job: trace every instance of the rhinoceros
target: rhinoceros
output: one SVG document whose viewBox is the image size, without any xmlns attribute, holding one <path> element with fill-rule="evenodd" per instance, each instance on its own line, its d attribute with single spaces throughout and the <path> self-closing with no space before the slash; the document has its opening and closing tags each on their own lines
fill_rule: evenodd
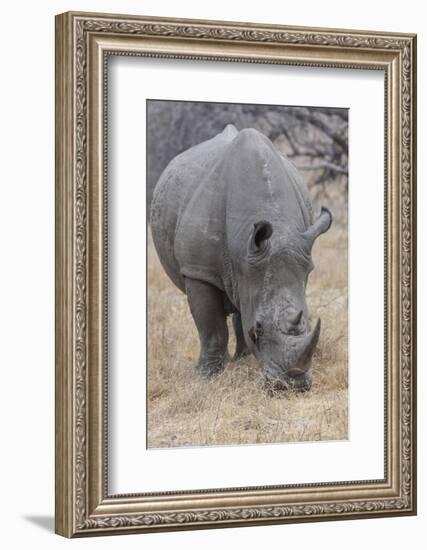
<svg viewBox="0 0 427 550">
<path fill-rule="evenodd" d="M 177 155 L 163 171 L 154 189 L 150 219 L 152 236 L 161 264 L 172 281 L 186 296 L 200 339 L 200 353 L 196 367 L 200 374 L 207 377 L 221 373 L 227 358 L 228 338 L 227 316 L 231 315 L 236 338 L 235 360 L 252 352 L 259 361 L 265 385 L 276 390 L 290 389 L 308 390 L 312 381 L 312 356 L 319 339 L 320 318 L 309 331 L 308 310 L 305 297 L 308 275 L 313 269 L 311 250 L 317 237 L 328 230 L 332 222 L 331 212 L 323 206 L 315 221 L 306 185 L 296 168 L 284 155 L 279 153 L 269 139 L 257 130 L 249 128 L 239 131 L 231 124 L 218 135 Z"/>
</svg>

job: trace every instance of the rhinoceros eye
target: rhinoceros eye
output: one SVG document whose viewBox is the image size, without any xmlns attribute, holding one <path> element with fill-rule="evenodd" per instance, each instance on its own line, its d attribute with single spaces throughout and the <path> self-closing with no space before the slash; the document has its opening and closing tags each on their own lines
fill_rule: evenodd
<svg viewBox="0 0 427 550">
<path fill-rule="evenodd" d="M 264 331 L 262 325 L 257 321 L 254 326 L 249 329 L 248 333 L 251 339 L 256 346 L 259 347 L 259 339 L 264 333 Z"/>
</svg>

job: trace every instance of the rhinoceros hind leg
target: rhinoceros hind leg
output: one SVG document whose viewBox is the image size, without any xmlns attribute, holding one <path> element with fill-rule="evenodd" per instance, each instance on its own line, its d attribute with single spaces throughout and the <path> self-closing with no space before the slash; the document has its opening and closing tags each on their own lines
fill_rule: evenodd
<svg viewBox="0 0 427 550">
<path fill-rule="evenodd" d="M 233 327 L 235 332 L 236 342 L 236 348 L 235 353 L 233 357 L 233 361 L 236 361 L 242 358 L 247 356 L 251 353 L 245 341 L 243 331 L 240 313 L 237 312 L 232 315 Z"/>
<path fill-rule="evenodd" d="M 223 292 L 208 283 L 193 279 L 186 278 L 185 280 L 187 297 L 191 312 L 199 334 L 201 348 L 198 363 L 196 368 L 201 375 L 207 377 L 219 374 L 224 370 L 224 363 L 227 358 L 228 332 L 224 307 L 224 303 Z"/>
</svg>

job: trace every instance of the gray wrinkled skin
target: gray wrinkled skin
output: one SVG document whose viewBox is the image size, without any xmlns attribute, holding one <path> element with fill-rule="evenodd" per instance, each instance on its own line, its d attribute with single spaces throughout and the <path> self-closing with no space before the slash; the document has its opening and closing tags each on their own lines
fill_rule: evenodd
<svg viewBox="0 0 427 550">
<path fill-rule="evenodd" d="M 290 161 L 278 153 L 268 138 L 253 129 L 238 130 L 230 124 L 217 136 L 190 149 L 174 158 L 163 172 L 155 188 L 151 208 L 151 226 L 154 243 L 163 267 L 176 286 L 185 293 L 200 337 L 201 349 L 197 367 L 200 373 L 207 376 L 219 373 L 223 370 L 227 352 L 228 334 L 226 316 L 232 314 L 237 343 L 235 359 L 252 352 L 259 360 L 266 384 L 270 388 L 285 389 L 290 387 L 303 390 L 311 386 L 311 359 L 320 334 L 320 319 L 310 331 L 305 296 L 308 275 L 312 269 L 311 250 L 315 239 L 330 228 L 332 220 L 330 212 L 324 208 L 314 222 L 307 189 L 300 175 Z"/>
</svg>

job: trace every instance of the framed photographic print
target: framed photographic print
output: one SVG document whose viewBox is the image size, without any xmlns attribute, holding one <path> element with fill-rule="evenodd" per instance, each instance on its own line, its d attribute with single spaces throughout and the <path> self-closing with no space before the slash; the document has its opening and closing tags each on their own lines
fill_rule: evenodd
<svg viewBox="0 0 427 550">
<path fill-rule="evenodd" d="M 67 537 L 416 514 L 416 299 L 416 191 L 415 187 L 416 37 L 410 34 L 325 29 L 69 12 L 56 17 L 56 532 Z"/>
</svg>

